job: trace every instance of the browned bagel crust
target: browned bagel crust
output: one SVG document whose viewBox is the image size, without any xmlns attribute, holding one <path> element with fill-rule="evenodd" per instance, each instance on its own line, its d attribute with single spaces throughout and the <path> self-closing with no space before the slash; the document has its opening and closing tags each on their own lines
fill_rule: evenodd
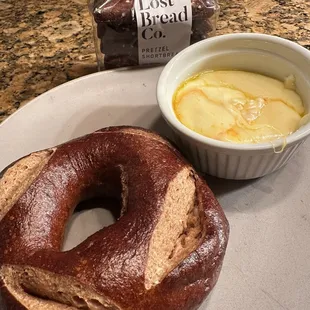
<svg viewBox="0 0 310 310">
<path fill-rule="evenodd" d="M 47 286 L 43 279 L 57 278 L 57 283 L 69 280 L 76 281 L 75 288 L 82 288 L 105 298 L 107 304 L 97 308 L 81 306 L 81 309 L 164 310 L 193 310 L 198 308 L 216 283 L 220 271 L 228 240 L 229 226 L 223 211 L 206 183 L 168 142 L 157 135 L 141 128 L 127 127 L 110 127 L 60 145 L 50 152 L 50 158 L 33 182 L 10 208 L 1 220 L 1 204 L 0 208 L 0 275 L 1 309 L 14 310 L 28 309 L 13 291 L 17 284 L 43 297 L 37 284 L 25 284 L 23 279 L 34 271 L 42 286 Z M 150 288 L 146 288 L 146 271 L 151 240 L 162 213 L 161 205 L 165 199 L 168 185 L 184 169 L 189 169 L 195 185 L 195 204 L 198 208 L 201 231 L 198 247 L 183 259 L 167 274 Z M 67 252 L 61 252 L 65 226 L 75 207 L 83 199 L 97 195 L 112 196 L 123 196 L 123 216 L 114 224 L 99 231 L 73 249 Z M 46 298 L 55 301 L 49 309 L 78 309 L 77 305 L 60 303 L 57 296 L 51 296 L 50 289 L 45 289 Z M 7 285 L 10 274 L 15 285 Z"/>
</svg>

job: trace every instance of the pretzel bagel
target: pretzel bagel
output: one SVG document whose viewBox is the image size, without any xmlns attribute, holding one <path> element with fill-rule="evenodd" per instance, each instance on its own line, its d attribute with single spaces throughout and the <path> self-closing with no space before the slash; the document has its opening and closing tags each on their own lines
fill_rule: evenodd
<svg viewBox="0 0 310 310">
<path fill-rule="evenodd" d="M 53 148 L 33 153 L 14 163 L 4 174 L 0 181 L 0 306 L 2 310 L 99 309 L 126 310 L 191 310 L 199 307 L 217 281 L 227 244 L 229 228 L 225 215 L 206 183 L 168 142 L 156 134 L 140 128 L 130 127 L 109 127 Z M 66 224 L 77 204 L 83 200 L 100 196 L 120 198 L 121 202 L 121 216 L 115 223 L 98 231 L 73 249 L 65 252 L 61 251 Z"/>
</svg>

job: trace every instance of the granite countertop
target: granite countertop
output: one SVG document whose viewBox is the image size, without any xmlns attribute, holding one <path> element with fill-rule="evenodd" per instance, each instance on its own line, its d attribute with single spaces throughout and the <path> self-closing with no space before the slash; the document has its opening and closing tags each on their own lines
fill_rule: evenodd
<svg viewBox="0 0 310 310">
<path fill-rule="evenodd" d="M 86 0 L 52 0 L 48 1 L 28 0 L 23 2 L 14 0 L 0 0 L 0 122 L 35 97 L 48 90 L 67 81 L 93 72 L 97 70 L 91 26 L 91 20 L 88 10 Z M 220 0 L 221 13 L 218 25 L 218 34 L 233 32 L 257 32 L 277 35 L 295 41 L 309 49 L 310 49 L 310 1 L 298 0 Z"/>
</svg>

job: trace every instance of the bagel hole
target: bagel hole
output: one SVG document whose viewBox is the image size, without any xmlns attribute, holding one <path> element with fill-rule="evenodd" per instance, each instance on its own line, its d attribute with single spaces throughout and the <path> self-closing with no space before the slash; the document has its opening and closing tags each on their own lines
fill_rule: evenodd
<svg viewBox="0 0 310 310">
<path fill-rule="evenodd" d="M 81 243 L 89 237 L 104 227 L 108 227 L 114 223 L 119 219 L 121 212 L 121 203 L 119 199 L 113 198 L 109 198 L 97 197 L 95 198 L 89 199 L 79 203 L 70 219 L 66 226 L 65 234 L 62 249 L 62 251 L 67 251 L 75 247 Z"/>
</svg>

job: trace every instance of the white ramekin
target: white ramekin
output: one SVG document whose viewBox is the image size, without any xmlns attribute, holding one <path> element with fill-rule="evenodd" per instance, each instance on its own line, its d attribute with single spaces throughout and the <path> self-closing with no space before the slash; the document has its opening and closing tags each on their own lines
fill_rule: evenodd
<svg viewBox="0 0 310 310">
<path fill-rule="evenodd" d="M 297 91 L 301 96 L 308 112 L 310 108 L 310 52 L 296 43 L 277 37 L 268 35 L 240 33 L 223 35 L 202 41 L 187 48 L 172 59 L 165 67 L 159 79 L 157 87 L 157 97 L 160 109 L 164 118 L 173 130 L 176 142 L 196 168 L 205 173 L 222 178 L 231 179 L 250 179 L 260 177 L 270 173 L 285 165 L 300 146 L 310 134 L 310 124 L 307 124 L 294 133 L 287 137 L 287 144 L 283 152 L 278 153 L 274 150 L 280 150 L 283 144 L 283 140 L 272 143 L 250 144 L 240 144 L 220 141 L 203 136 L 189 129 L 178 120 L 174 112 L 172 105 L 173 94 L 181 82 L 192 75 L 205 70 L 228 69 L 236 69 L 261 73 L 282 80 L 291 75 L 295 75 Z"/>
</svg>

